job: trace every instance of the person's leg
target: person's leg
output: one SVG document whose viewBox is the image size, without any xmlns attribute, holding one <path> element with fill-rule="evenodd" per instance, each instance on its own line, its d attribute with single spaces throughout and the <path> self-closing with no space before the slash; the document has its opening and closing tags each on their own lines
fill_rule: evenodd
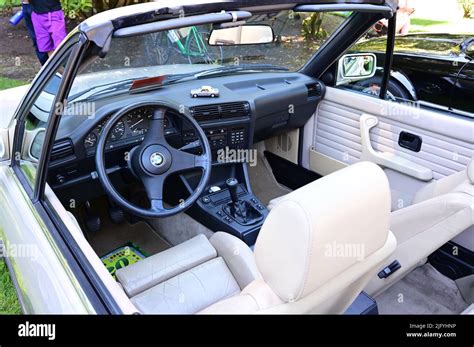
<svg viewBox="0 0 474 347">
<path fill-rule="evenodd" d="M 400 34 L 403 35 L 407 35 L 409 32 L 409 27 L 410 29 L 411 20 L 409 16 L 406 20 L 405 24 L 402 27 L 400 31 Z"/>
<path fill-rule="evenodd" d="M 28 34 L 31 39 L 32 40 L 36 55 L 42 66 L 46 62 L 48 58 L 47 54 L 39 51 L 37 45 L 36 38 L 32 21 L 31 17 L 32 13 L 32 6 L 29 4 L 22 4 L 22 9 L 24 16 L 25 23 L 28 33 Z"/>
<path fill-rule="evenodd" d="M 36 41 L 38 46 L 38 51 L 46 54 L 54 49 L 54 45 L 49 32 L 49 26 L 50 28 L 48 14 L 38 14 L 33 11 L 31 17 L 36 37 Z"/>
<path fill-rule="evenodd" d="M 51 13 L 51 24 L 50 28 L 49 28 L 54 47 L 54 51 L 57 48 L 67 35 L 65 22 L 64 13 L 62 10 L 60 10 Z"/>
</svg>

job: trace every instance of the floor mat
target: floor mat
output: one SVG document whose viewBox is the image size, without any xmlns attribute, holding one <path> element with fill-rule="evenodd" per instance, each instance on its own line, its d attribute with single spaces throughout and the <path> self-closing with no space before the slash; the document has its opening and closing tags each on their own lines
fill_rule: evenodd
<svg viewBox="0 0 474 347">
<path fill-rule="evenodd" d="M 466 302 L 470 304 L 474 304 L 474 275 L 471 275 L 455 280 L 455 282 L 458 287 L 460 291 L 462 296 Z"/>
<path fill-rule="evenodd" d="M 101 231 L 94 233 L 88 232 L 87 235 L 88 240 L 95 251 L 100 255 L 105 254 L 111 250 L 122 246 L 130 242 L 141 247 L 147 254 L 152 255 L 168 249 L 170 246 L 164 239 L 157 234 L 150 225 L 144 222 L 139 222 L 134 224 L 130 224 L 126 222 L 119 224 L 112 223 L 109 219 L 103 218 L 104 224 Z"/>
<path fill-rule="evenodd" d="M 458 314 L 464 311 L 469 305 L 463 299 L 455 282 L 438 272 L 433 266 L 428 263 L 416 269 L 384 292 L 375 298 L 377 302 L 380 314 Z"/>
<path fill-rule="evenodd" d="M 264 205 L 268 205 L 269 201 L 273 199 L 289 193 L 291 192 L 291 190 L 279 184 L 276 180 L 265 158 L 259 153 L 257 159 L 257 165 L 253 166 L 249 166 L 248 171 L 250 184 L 253 192 L 257 197 Z"/>
<path fill-rule="evenodd" d="M 101 261 L 106 267 L 111 275 L 115 278 L 115 273 L 119 269 L 138 262 L 139 261 L 146 258 L 147 255 L 136 245 L 129 241 L 128 243 L 112 251 L 101 257 Z"/>
</svg>

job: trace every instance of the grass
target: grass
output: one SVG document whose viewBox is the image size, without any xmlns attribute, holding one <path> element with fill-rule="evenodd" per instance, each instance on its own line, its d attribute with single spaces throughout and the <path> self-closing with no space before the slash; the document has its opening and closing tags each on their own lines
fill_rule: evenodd
<svg viewBox="0 0 474 347">
<path fill-rule="evenodd" d="M 4 260 L 0 260 L 0 314 L 21 314 L 21 310 L 16 294 L 13 284 L 10 278 L 9 272 Z"/>
<path fill-rule="evenodd" d="M 430 32 L 457 34 L 474 33 L 472 28 L 474 28 L 474 19 L 469 19 L 463 18 L 456 21 L 436 20 L 424 18 L 419 18 L 415 17 L 411 19 L 410 31 L 411 33 Z"/>
<path fill-rule="evenodd" d="M 6 1 L 8 0 L 0 0 L 0 8 L 3 7 L 5 7 L 7 4 L 11 6 L 18 6 L 22 3 L 21 2 L 20 0 Z"/>
<path fill-rule="evenodd" d="M 23 85 L 27 83 L 27 82 L 16 80 L 11 79 L 3 77 L 0 77 L 0 90 L 11 88 Z"/>
<path fill-rule="evenodd" d="M 0 260 L 0 314 L 20 314 L 21 310 L 16 294 L 13 284 L 10 277 L 9 272 L 4 260 Z M 5 89 L 11 88 L 25 84 L 26 82 L 0 77 L 0 90 Z"/>
<path fill-rule="evenodd" d="M 449 24 L 449 21 L 445 21 L 435 20 L 423 18 L 414 18 L 411 20 L 411 24 L 413 25 L 420 26 L 424 26 L 443 25 Z"/>
</svg>

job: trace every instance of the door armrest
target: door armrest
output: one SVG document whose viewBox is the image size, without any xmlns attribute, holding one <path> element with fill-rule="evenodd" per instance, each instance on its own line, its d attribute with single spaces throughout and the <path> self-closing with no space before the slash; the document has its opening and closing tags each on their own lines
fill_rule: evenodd
<svg viewBox="0 0 474 347">
<path fill-rule="evenodd" d="M 369 161 L 379 165 L 408 175 L 423 181 L 429 181 L 433 179 L 433 174 L 432 170 L 428 168 L 413 162 L 399 155 L 392 153 L 375 151 L 370 140 L 370 130 L 378 124 L 378 119 L 374 116 L 366 114 L 363 114 L 360 119 L 361 145 L 362 143 L 361 160 Z"/>
</svg>

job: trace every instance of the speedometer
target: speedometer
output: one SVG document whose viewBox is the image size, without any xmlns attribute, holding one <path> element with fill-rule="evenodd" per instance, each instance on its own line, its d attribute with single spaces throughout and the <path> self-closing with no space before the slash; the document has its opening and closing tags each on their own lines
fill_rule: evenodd
<svg viewBox="0 0 474 347">
<path fill-rule="evenodd" d="M 126 120 L 127 124 L 131 131 L 134 136 L 143 135 L 147 132 L 149 125 L 149 120 L 151 117 L 151 112 L 146 109 L 138 109 L 128 115 Z"/>
</svg>

